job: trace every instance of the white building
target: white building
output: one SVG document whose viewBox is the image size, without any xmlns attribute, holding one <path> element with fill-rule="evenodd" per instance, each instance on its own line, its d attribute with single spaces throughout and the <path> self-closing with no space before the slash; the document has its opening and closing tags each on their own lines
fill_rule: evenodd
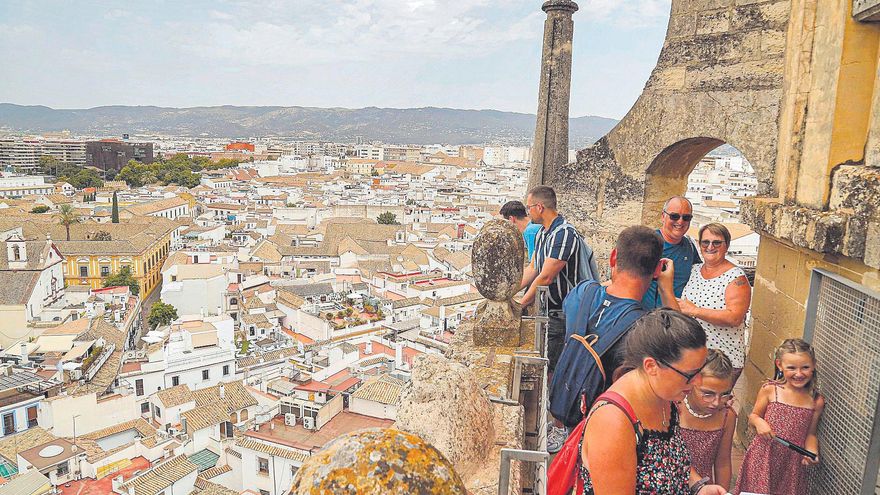
<svg viewBox="0 0 880 495">
<path fill-rule="evenodd" d="M 235 380 L 235 364 L 234 321 L 226 314 L 202 318 L 196 317 L 184 317 L 162 331 L 150 332 L 144 339 L 150 343 L 145 351 L 136 352 L 124 363 L 118 381 L 134 391 L 138 413 L 148 418 L 151 412 L 148 398 L 157 391 L 185 384 L 192 390 L 215 386 L 219 383 Z"/>
<path fill-rule="evenodd" d="M 55 190 L 54 184 L 47 184 L 42 176 L 7 175 L 0 178 L 0 197 L 17 197 L 29 195 L 46 195 L 53 194 Z"/>
<path fill-rule="evenodd" d="M 224 306 L 224 293 L 228 285 L 227 274 L 229 267 L 225 265 L 210 263 L 206 264 L 173 264 L 162 271 L 163 280 L 161 294 L 161 300 L 167 304 L 173 305 L 177 310 L 178 315 L 204 315 L 209 314 L 216 315 L 221 313 Z"/>
<path fill-rule="evenodd" d="M 0 243 L 0 346 L 6 347 L 14 342 L 32 335 L 33 329 L 28 327 L 28 323 L 42 320 L 43 311 L 64 296 L 63 257 L 51 240 L 39 241 L 25 241 L 19 233 L 14 233 Z"/>
</svg>

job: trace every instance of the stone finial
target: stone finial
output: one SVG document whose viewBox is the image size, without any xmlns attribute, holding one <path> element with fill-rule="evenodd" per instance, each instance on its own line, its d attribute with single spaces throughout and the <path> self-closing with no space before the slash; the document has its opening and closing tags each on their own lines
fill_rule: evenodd
<svg viewBox="0 0 880 495">
<path fill-rule="evenodd" d="M 520 327 L 522 307 L 511 298 L 519 291 L 523 274 L 524 242 L 522 235 L 510 222 L 503 220 L 492 220 L 483 227 L 474 242 L 472 250 L 472 270 L 476 287 L 487 300 L 479 306 L 477 310 L 473 341 L 475 345 L 490 346 L 518 346 L 522 344 Z"/>
<path fill-rule="evenodd" d="M 466 489 L 450 463 L 438 450 L 417 436 L 400 430 L 375 428 L 354 432 L 338 437 L 318 453 L 310 457 L 302 466 L 294 479 L 290 495 L 310 495 L 316 493 L 326 493 L 350 495 L 409 495 L 413 494 L 466 495 Z"/>
</svg>

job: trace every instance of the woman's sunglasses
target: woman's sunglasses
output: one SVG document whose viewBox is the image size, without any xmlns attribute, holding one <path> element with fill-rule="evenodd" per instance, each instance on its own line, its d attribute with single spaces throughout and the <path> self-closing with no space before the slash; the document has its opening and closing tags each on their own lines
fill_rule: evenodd
<svg viewBox="0 0 880 495">
<path fill-rule="evenodd" d="M 713 247 L 719 247 L 724 244 L 725 241 L 721 240 L 700 240 L 700 245 L 705 248 L 709 247 L 710 245 Z"/>
</svg>

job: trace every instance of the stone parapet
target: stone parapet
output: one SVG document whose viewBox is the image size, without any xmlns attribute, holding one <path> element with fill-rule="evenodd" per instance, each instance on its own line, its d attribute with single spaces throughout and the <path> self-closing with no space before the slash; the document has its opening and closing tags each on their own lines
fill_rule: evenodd
<svg viewBox="0 0 880 495">
<path fill-rule="evenodd" d="M 837 167 L 833 178 L 829 211 L 823 211 L 799 205 L 784 204 L 774 198 L 749 198 L 741 202 L 741 218 L 756 231 L 789 242 L 794 245 L 820 253 L 842 255 L 860 261 L 873 268 L 880 268 L 880 215 L 876 211 L 876 205 L 880 204 L 880 168 L 853 165 Z"/>
</svg>

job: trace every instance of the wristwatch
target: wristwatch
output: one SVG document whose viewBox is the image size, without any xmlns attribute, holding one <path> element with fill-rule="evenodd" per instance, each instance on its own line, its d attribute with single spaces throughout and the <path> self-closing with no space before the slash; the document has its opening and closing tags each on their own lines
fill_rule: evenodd
<svg viewBox="0 0 880 495">
<path fill-rule="evenodd" d="M 711 478 L 707 477 L 704 477 L 698 481 L 692 485 L 691 484 L 690 491 L 690 495 L 697 495 L 700 490 L 705 486 L 709 484 Z"/>
</svg>

